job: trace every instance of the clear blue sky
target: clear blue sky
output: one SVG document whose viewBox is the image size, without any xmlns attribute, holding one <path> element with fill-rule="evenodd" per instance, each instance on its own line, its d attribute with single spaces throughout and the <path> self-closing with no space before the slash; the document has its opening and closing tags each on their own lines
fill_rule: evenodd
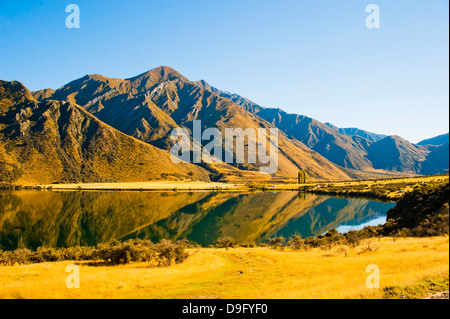
<svg viewBox="0 0 450 319">
<path fill-rule="evenodd" d="M 282 108 L 288 112 L 302 114 L 343 127 L 357 127 L 379 133 L 399 135 L 413 142 L 448 132 L 449 100 L 449 5 L 447 0 L 348 0 L 344 1 L 328 0 L 305 1 L 295 0 L 171 0 L 124 1 L 60 0 L 10 1 L 0 0 L 0 79 L 22 81 L 31 91 L 48 87 L 56 89 L 70 81 L 88 74 L 98 73 L 109 77 L 128 78 L 162 65 L 171 66 L 193 81 L 203 79 L 221 89 L 240 94 L 264 106 Z M 72 3 L 79 5 L 81 13 L 81 29 L 66 29 L 66 5 Z M 366 29 L 366 6 L 373 3 L 381 8 L 381 29 Z"/>
</svg>

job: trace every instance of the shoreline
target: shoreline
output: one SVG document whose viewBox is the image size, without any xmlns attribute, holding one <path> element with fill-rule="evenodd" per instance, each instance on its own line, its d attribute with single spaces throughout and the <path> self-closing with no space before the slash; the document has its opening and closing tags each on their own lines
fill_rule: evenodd
<svg viewBox="0 0 450 319">
<path fill-rule="evenodd" d="M 372 180 L 332 181 L 312 181 L 306 184 L 271 182 L 247 182 L 243 181 L 234 183 L 220 182 L 188 181 L 163 181 L 108 183 L 83 183 L 30 185 L 26 186 L 16 185 L 9 185 L 1 190 L 38 190 L 61 191 L 105 191 L 118 192 L 123 191 L 168 192 L 187 192 L 218 191 L 222 192 L 291 191 L 322 195 L 353 197 L 360 197 L 385 201 L 397 201 L 403 197 L 405 193 L 412 192 L 417 185 L 447 183 L 449 182 L 449 174 L 415 177 Z"/>
<path fill-rule="evenodd" d="M 43 189 L 67 191 L 145 191 L 221 191 L 225 190 L 229 191 L 244 190 L 248 190 L 244 185 L 213 182 L 183 182 L 163 181 L 161 182 L 140 182 L 118 183 L 84 183 L 62 184 L 52 184 L 32 186 L 29 188 L 34 189 Z"/>
</svg>

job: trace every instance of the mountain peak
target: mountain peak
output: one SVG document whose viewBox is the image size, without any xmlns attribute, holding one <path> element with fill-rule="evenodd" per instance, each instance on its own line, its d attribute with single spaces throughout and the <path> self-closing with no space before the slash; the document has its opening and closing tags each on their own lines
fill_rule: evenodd
<svg viewBox="0 0 450 319">
<path fill-rule="evenodd" d="M 209 83 L 202 79 L 198 81 L 192 82 L 196 85 L 207 91 L 213 92 L 214 93 L 218 93 L 218 90 L 209 84 Z"/>
<path fill-rule="evenodd" d="M 407 144 L 407 145 L 412 144 L 400 136 L 396 135 L 389 135 L 377 142 L 377 143 L 382 144 L 395 143 L 396 145 Z"/>
<path fill-rule="evenodd" d="M 150 79 L 158 81 L 156 82 L 169 80 L 175 78 L 185 78 L 179 72 L 172 68 L 167 66 L 160 66 L 132 78 L 126 79 L 129 81 L 133 82 L 145 79 Z"/>
<path fill-rule="evenodd" d="M 50 88 L 45 88 L 47 89 L 43 89 L 36 91 L 30 92 L 37 101 L 41 101 L 45 99 L 50 98 L 55 92 L 55 90 Z"/>
<path fill-rule="evenodd" d="M 90 79 L 98 81 L 104 81 L 106 78 L 103 76 L 99 74 L 89 74 L 85 76 L 86 79 Z"/>
<path fill-rule="evenodd" d="M 398 135 L 389 135 L 391 136 L 387 136 L 387 138 L 392 140 L 399 141 L 406 141 L 405 139 Z"/>
</svg>

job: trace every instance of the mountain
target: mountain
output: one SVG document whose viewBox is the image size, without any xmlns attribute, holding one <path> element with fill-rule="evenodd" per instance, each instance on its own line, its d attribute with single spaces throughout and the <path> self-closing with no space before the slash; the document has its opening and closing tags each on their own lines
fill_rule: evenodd
<svg viewBox="0 0 450 319">
<path fill-rule="evenodd" d="M 432 148 L 421 168 L 421 174 L 427 175 L 431 175 L 444 173 L 449 171 L 449 143 L 436 147 Z"/>
<path fill-rule="evenodd" d="M 374 133 L 363 130 L 356 128 L 340 128 L 330 123 L 325 123 L 325 126 L 326 125 L 339 133 L 343 135 L 352 136 L 359 136 L 364 138 L 372 142 L 377 142 L 387 137 L 387 135 Z"/>
<path fill-rule="evenodd" d="M 372 163 L 374 168 L 379 169 L 387 169 L 393 171 L 420 173 L 422 165 L 428 155 L 427 151 L 409 142 L 398 136 L 389 136 L 382 140 L 371 144 L 367 147 L 368 153 L 368 158 Z"/>
<path fill-rule="evenodd" d="M 196 83 L 209 91 L 231 100 L 245 108 L 249 112 L 256 115 L 277 127 L 290 137 L 300 141 L 332 162 L 346 169 L 347 173 L 354 178 L 378 178 L 396 173 L 405 174 L 436 174 L 448 171 L 448 152 L 445 154 L 445 147 L 434 151 L 429 147 L 415 145 L 398 136 L 389 136 L 374 133 L 355 128 L 339 128 L 329 123 L 325 124 L 303 115 L 290 114 L 278 108 L 265 108 L 239 95 L 219 90 L 203 80 Z M 448 142 L 448 133 L 430 142 L 435 144 Z"/>
<path fill-rule="evenodd" d="M 314 179 L 341 180 L 356 178 L 411 175 L 433 172 L 444 172 L 449 169 L 446 164 L 444 148 L 440 149 L 429 145 L 415 145 L 397 136 L 385 136 L 354 128 L 340 129 L 331 124 L 325 124 L 304 115 L 290 114 L 278 108 L 265 108 L 242 96 L 215 88 L 203 80 L 192 82 L 171 67 L 162 66 L 128 79 L 115 79 L 96 74 L 88 75 L 73 81 L 56 90 L 48 89 L 22 94 L 39 106 L 52 104 L 56 108 L 64 109 L 70 106 L 84 117 L 95 120 L 112 130 L 121 131 L 121 137 L 143 142 L 155 152 L 163 152 L 165 159 L 174 142 L 169 137 L 173 129 L 179 127 L 185 128 L 192 134 L 194 130 L 194 121 L 201 120 L 201 129 L 218 128 L 222 133 L 222 139 L 226 128 L 259 129 L 278 128 L 278 171 L 271 176 L 262 176 L 258 171 L 265 165 L 260 162 L 250 163 L 247 159 L 257 151 L 249 146 L 257 142 L 256 137 L 248 136 L 245 142 L 244 151 L 246 161 L 229 165 L 223 162 L 213 164 L 197 163 L 212 175 L 230 181 L 259 179 L 261 180 L 295 178 L 299 169 L 304 170 Z M 3 161 L 11 167 L 14 158 L 10 155 L 3 155 Z M 166 176 L 175 176 L 179 173 L 159 175 L 154 173 L 151 178 L 162 178 Z M 204 148 L 209 141 L 204 140 L 193 144 Z M 203 175 L 206 171 L 188 172 L 189 176 Z M 90 130 L 79 132 L 80 140 L 86 134 L 91 137 Z M 176 171 L 171 162 L 166 168 L 170 171 Z M 0 104 L 10 103 L 6 95 Z M 233 156 L 237 156 L 237 146 L 233 146 Z M 66 120 L 54 119 L 59 126 Z M 79 173 L 76 178 L 88 175 Z M 14 121 L 10 116 L 9 120 L 11 125 Z M 81 173 L 81 167 L 74 170 Z M 156 166 L 156 171 L 160 171 L 160 166 Z M 1 147 L 1 153 L 7 154 Z M 13 174 L 10 168 L 8 174 Z"/>
<path fill-rule="evenodd" d="M 384 135 L 376 134 L 356 129 L 340 129 L 330 124 L 325 124 L 306 116 L 295 114 L 290 114 L 278 108 L 265 108 L 237 95 L 219 90 L 200 80 L 202 86 L 223 97 L 229 98 L 243 106 L 249 111 L 279 128 L 289 136 L 300 141 L 332 162 L 347 169 L 348 173 L 354 177 L 362 176 L 360 171 L 372 172 L 376 170 L 399 172 L 409 174 L 419 174 L 422 162 L 424 161 L 428 151 L 419 148 L 399 137 L 383 137 Z M 384 159 L 386 154 L 389 159 Z"/>
<path fill-rule="evenodd" d="M 449 143 L 449 133 L 445 133 L 447 134 L 440 135 L 433 138 L 427 139 L 420 142 L 416 145 L 420 145 L 424 146 L 427 145 L 438 146 L 443 145 L 447 143 Z"/>
<path fill-rule="evenodd" d="M 170 133 L 174 127 L 184 127 L 193 132 L 193 121 L 202 120 L 202 129 L 217 127 L 223 132 L 227 128 L 257 129 L 261 128 L 270 129 L 274 126 L 245 109 L 240 105 L 211 91 L 207 90 L 196 82 L 192 82 L 170 67 L 160 67 L 129 79 L 113 79 L 98 75 L 88 75 L 72 82 L 55 91 L 51 99 L 75 103 L 102 121 L 124 133 L 145 142 L 162 149 L 169 150 L 173 144 L 170 138 Z M 280 134 L 278 140 L 279 152 L 277 177 L 296 177 L 299 169 L 306 170 L 311 177 L 325 179 L 349 179 L 348 174 L 340 167 L 309 148 L 299 141 Z M 259 169 L 263 164 L 247 162 L 226 167 L 226 177 L 242 175 L 246 172 L 254 172 L 260 178 Z M 245 147 L 246 159 L 249 154 L 250 149 Z M 248 142 L 256 142 L 253 137 Z M 218 165 L 221 170 L 224 165 Z"/>
<path fill-rule="evenodd" d="M 301 115 L 287 113 L 281 109 L 265 108 L 256 113 L 259 116 L 277 127 L 293 138 L 297 139 L 332 162 L 343 167 L 348 168 L 363 170 L 371 168 L 371 163 L 366 157 L 367 153 L 365 149 L 368 141 L 358 137 L 352 137 L 341 135 L 317 120 Z"/>
<path fill-rule="evenodd" d="M 15 182 L 21 184 L 41 184 L 67 182 L 114 182 L 185 179 L 209 180 L 209 172 L 197 166 L 183 163 L 178 165 L 173 164 L 168 152 L 132 138 L 105 124 L 75 103 L 51 100 L 37 101 L 24 85 L 18 82 L 0 81 L 0 179 L 4 182 Z"/>
<path fill-rule="evenodd" d="M 298 140 L 303 143 L 308 147 L 317 152 L 332 162 L 342 167 L 363 170 L 371 167 L 371 163 L 365 157 L 367 153 L 364 148 L 365 140 L 340 134 L 324 124 L 316 120 L 303 115 L 291 114 L 277 108 L 267 108 L 260 106 L 253 102 L 236 94 L 232 94 L 228 92 L 221 91 L 211 86 L 204 81 L 198 81 L 199 85 L 208 90 L 231 100 L 245 108 L 249 112 L 256 115 L 280 129 L 290 137 Z"/>
</svg>

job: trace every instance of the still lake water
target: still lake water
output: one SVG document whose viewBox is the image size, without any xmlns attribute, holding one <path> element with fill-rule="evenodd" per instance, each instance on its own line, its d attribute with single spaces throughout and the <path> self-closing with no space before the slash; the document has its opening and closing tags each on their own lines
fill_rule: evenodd
<svg viewBox="0 0 450 319">
<path fill-rule="evenodd" d="M 162 238 L 174 240 L 186 238 L 205 246 L 212 244 L 221 237 L 230 236 L 242 243 L 259 242 L 269 237 L 280 236 L 288 237 L 296 233 L 306 237 L 320 235 L 333 228 L 343 231 L 360 228 L 366 225 L 383 224 L 386 219 L 386 212 L 396 204 L 357 198 L 342 198 L 294 192 L 260 192 L 256 193 L 208 192 L 105 192 L 83 191 L 64 192 L 52 191 L 14 191 L 12 192 L 0 192 L 0 249 L 9 250 L 20 248 L 35 249 L 40 246 L 52 247 L 89 246 L 115 239 L 124 240 L 134 238 L 149 239 L 157 243 Z"/>
</svg>

